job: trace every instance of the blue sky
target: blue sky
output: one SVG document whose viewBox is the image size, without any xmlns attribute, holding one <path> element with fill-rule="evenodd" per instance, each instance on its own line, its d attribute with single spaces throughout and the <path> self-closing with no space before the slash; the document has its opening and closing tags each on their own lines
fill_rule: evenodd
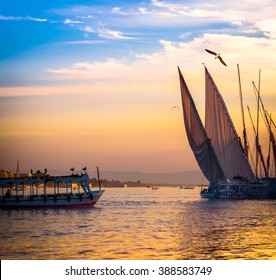
<svg viewBox="0 0 276 280">
<path fill-rule="evenodd" d="M 230 111 L 237 120 L 240 116 L 236 105 L 237 83 L 236 64 L 240 63 L 246 102 L 252 105 L 254 101 L 251 82 L 257 78 L 259 68 L 263 69 L 262 93 L 270 112 L 275 113 L 276 33 L 275 0 L 257 1 L 253 0 L 237 1 L 202 0 L 192 1 L 156 0 L 146 1 L 110 1 L 68 0 L 64 1 L 18 0 L 0 0 L 0 119 L 3 127 L 0 136 L 0 151 L 7 158 L 0 161 L 0 166 L 12 167 L 18 158 L 24 159 L 24 149 L 30 151 L 27 167 L 33 162 L 39 163 L 45 159 L 45 165 L 50 161 L 46 152 L 38 161 L 36 156 L 46 142 L 51 142 L 52 152 L 65 160 L 56 160 L 56 166 L 65 167 L 69 149 L 59 150 L 64 137 L 73 136 L 67 145 L 77 147 L 76 138 L 86 136 L 85 145 L 102 145 L 100 150 L 89 148 L 97 163 L 102 163 L 105 169 L 156 171 L 178 171 L 197 168 L 188 148 L 183 129 L 183 121 L 180 112 L 171 112 L 169 108 L 180 103 L 176 66 L 180 65 L 188 81 L 201 115 L 204 115 L 204 82 L 202 62 L 206 63 L 222 91 Z M 205 52 L 205 47 L 220 52 L 228 65 L 225 69 L 209 54 Z M 86 152 L 84 148 L 80 155 L 85 158 Z M 21 147 L 20 137 L 26 139 Z M 150 154 L 152 160 L 143 161 Z M 109 161 L 102 158 L 108 153 Z M 119 154 L 122 161 L 116 163 Z M 8 154 L 9 149 L 17 152 Z M 112 146 L 108 140 L 113 139 Z"/>
<path fill-rule="evenodd" d="M 207 1 L 161 1 L 157 0 L 147 1 L 79 1 L 75 0 L 59 1 L 2 0 L 0 15 L 0 25 L 1 43 L 0 47 L 1 75 L 1 85 L 11 86 L 13 84 L 44 83 L 41 79 L 41 74 L 48 75 L 47 68 L 57 68 L 65 66 L 81 61 L 103 61 L 107 58 L 124 59 L 130 63 L 138 59 L 136 54 L 149 54 L 163 49 L 160 40 L 179 42 L 187 42 L 201 37 L 205 34 L 228 34 L 232 36 L 239 36 L 258 38 L 266 38 L 271 30 L 265 30 L 260 23 L 267 19 L 273 20 L 274 16 L 272 11 L 275 6 L 272 1 L 266 1 L 261 3 L 257 1 Z M 28 79 L 33 71 L 31 81 Z"/>
</svg>

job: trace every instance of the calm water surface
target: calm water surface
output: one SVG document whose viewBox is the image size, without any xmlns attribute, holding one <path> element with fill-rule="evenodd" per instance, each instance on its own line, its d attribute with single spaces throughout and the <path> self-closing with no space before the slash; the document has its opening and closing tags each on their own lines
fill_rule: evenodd
<svg viewBox="0 0 276 280">
<path fill-rule="evenodd" d="M 276 201 L 234 201 L 206 200 L 199 198 L 199 188 L 190 190 L 167 187 L 163 187 L 157 190 L 142 188 L 107 189 L 95 208 L 89 209 L 58 209 L 0 210 L 0 253 L 1 259 L 115 259 L 120 260 L 131 259 L 135 260 L 144 259 L 160 260 L 161 259 L 276 259 Z"/>
</svg>

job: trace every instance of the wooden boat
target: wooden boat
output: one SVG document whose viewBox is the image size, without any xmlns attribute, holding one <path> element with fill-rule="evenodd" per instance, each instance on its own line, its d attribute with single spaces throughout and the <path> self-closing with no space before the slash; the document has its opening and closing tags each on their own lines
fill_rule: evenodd
<svg viewBox="0 0 276 280">
<path fill-rule="evenodd" d="M 39 176 L 35 176 L 14 178 L 0 178 L 0 191 L 1 195 L 0 200 L 0 209 L 11 208 L 31 208 L 68 207 L 93 207 L 104 193 L 99 183 L 99 190 L 91 190 L 90 185 L 90 180 L 87 172 L 79 174 L 74 174 L 67 176 L 51 176 L 45 173 L 40 173 Z M 73 187 L 73 184 L 78 187 Z M 24 188 L 21 187 L 23 184 Z"/>
</svg>

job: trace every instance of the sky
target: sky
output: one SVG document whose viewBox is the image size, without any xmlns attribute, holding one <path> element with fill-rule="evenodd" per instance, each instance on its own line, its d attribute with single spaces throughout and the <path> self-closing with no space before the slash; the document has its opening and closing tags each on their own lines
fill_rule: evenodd
<svg viewBox="0 0 276 280">
<path fill-rule="evenodd" d="M 86 166 L 92 173 L 98 165 L 102 170 L 156 172 L 178 172 L 199 169 L 188 144 L 184 129 L 182 112 L 178 108 L 171 110 L 173 106 L 181 106 L 180 91 L 177 68 L 180 67 L 192 94 L 200 115 L 204 122 L 204 70 L 202 63 L 206 65 L 222 94 L 239 134 L 242 135 L 242 128 L 237 69 L 237 63 L 240 67 L 244 104 L 249 106 L 254 120 L 256 115 L 256 103 L 252 81 L 258 85 L 258 75 L 261 68 L 261 94 L 265 107 L 275 121 L 276 107 L 275 89 L 276 67 L 276 4 L 274 0 L 254 1 L 234 1 L 212 0 L 180 1 L 167 0 L 136 1 L 42 0 L 0 0 L 0 164 L 1 168 L 15 171 L 18 159 L 22 170 L 38 169 L 59 170 L 80 169 Z M 227 68 L 205 51 L 206 48 L 220 53 L 226 63 Z M 251 123 L 246 115 L 248 131 L 253 135 Z M 268 140 L 263 136 L 264 151 Z M 261 125 L 262 136 L 266 135 L 265 130 Z"/>
</svg>

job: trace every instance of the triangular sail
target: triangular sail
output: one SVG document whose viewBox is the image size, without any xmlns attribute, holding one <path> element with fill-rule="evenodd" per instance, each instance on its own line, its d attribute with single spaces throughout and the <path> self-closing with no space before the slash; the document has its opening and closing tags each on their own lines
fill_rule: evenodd
<svg viewBox="0 0 276 280">
<path fill-rule="evenodd" d="M 205 68 L 205 91 L 206 95 L 205 106 L 205 128 L 207 133 L 211 140 L 212 146 L 213 146 L 219 161 L 227 178 L 231 179 L 236 176 L 244 177 L 249 180 L 254 180 L 255 176 L 246 156 L 245 155 L 241 145 L 240 140 L 229 114 L 227 108 L 221 95 L 211 76 L 206 67 Z"/>
<path fill-rule="evenodd" d="M 191 148 L 197 161 L 199 166 L 203 173 L 210 183 L 211 187 L 217 186 L 219 180 L 225 179 L 223 172 L 219 164 L 214 151 L 207 136 L 206 132 L 200 118 L 189 90 L 186 84 L 181 72 L 178 67 L 179 75 L 181 92 L 183 111 L 184 121 L 187 137 Z"/>
</svg>

